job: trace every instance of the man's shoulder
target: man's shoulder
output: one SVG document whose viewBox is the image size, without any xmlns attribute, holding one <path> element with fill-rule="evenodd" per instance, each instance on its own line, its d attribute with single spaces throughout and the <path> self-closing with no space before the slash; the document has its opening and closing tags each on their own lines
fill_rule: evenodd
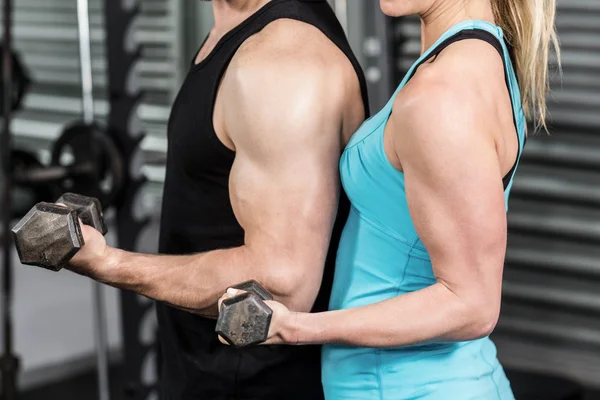
<svg viewBox="0 0 600 400">
<path fill-rule="evenodd" d="M 246 78 L 259 74 L 266 74 L 273 77 L 278 77 L 292 75 L 304 79 L 322 79 L 326 82 L 338 82 L 351 78 L 355 73 L 346 55 L 323 32 L 313 25 L 292 19 L 282 19 L 272 22 L 259 32 L 246 40 L 239 48 L 230 65 L 229 69 L 235 73 L 243 73 Z"/>
<path fill-rule="evenodd" d="M 338 127 L 342 124 L 346 111 L 360 93 L 356 72 L 346 56 L 331 40 L 315 27 L 301 22 L 290 20 L 279 20 L 270 24 L 260 32 L 244 42 L 232 60 L 223 79 L 220 91 L 221 104 L 227 104 L 229 112 L 223 112 L 223 125 L 231 138 L 235 136 L 236 126 L 232 121 L 244 119 L 246 130 L 252 126 L 261 125 L 261 132 L 268 128 L 263 125 L 267 120 L 271 124 L 290 126 L 303 127 L 305 135 L 320 131 L 306 124 L 320 124 L 331 121 Z"/>
</svg>

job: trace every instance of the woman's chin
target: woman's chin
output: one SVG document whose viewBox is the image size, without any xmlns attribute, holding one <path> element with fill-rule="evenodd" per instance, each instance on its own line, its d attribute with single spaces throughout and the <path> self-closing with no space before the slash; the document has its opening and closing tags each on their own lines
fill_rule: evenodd
<svg viewBox="0 0 600 400">
<path fill-rule="evenodd" d="M 380 0 L 380 7 L 383 13 L 388 16 L 393 17 L 397 17 L 409 15 L 415 12 L 409 9 L 409 5 L 411 2 L 407 0 Z"/>
</svg>

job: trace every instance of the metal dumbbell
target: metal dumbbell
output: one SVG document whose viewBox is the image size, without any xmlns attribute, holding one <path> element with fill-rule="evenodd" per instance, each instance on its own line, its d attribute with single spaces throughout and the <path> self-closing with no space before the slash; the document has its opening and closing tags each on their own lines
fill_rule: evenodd
<svg viewBox="0 0 600 400">
<path fill-rule="evenodd" d="M 272 300 L 273 298 L 271 294 L 259 284 L 255 281 L 247 281 L 232 288 L 246 291 L 246 293 L 224 300 L 221 305 L 220 313 L 215 332 L 225 339 L 231 345 L 237 347 L 244 347 L 259 344 L 267 340 L 272 314 L 272 310 L 263 302 L 266 300 Z"/>
<path fill-rule="evenodd" d="M 38 203 L 30 210 L 12 230 L 15 243 L 20 260 L 23 264 L 37 266 L 56 271 L 62 269 L 84 244 L 79 219 L 86 225 L 91 226 L 104 235 L 107 231 L 103 216 L 101 204 L 97 199 L 71 193 L 66 193 L 54 203 Z M 63 206 L 55 203 L 63 203 Z"/>
</svg>

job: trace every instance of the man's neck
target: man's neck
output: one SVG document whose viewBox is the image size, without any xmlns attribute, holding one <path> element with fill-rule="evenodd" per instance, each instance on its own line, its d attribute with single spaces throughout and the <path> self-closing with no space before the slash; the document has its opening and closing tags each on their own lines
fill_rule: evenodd
<svg viewBox="0 0 600 400">
<path fill-rule="evenodd" d="M 468 2 L 466 7 L 463 2 L 447 1 L 441 0 L 424 13 L 420 15 L 421 19 L 422 45 L 422 53 L 429 49 L 446 30 L 457 23 L 467 20 L 482 20 L 494 23 L 494 18 L 491 4 L 489 0 L 485 1 Z"/>
<path fill-rule="evenodd" d="M 252 15 L 271 0 L 213 0 L 212 2 L 215 25 L 214 26 L 214 31 L 224 34 Z"/>
</svg>

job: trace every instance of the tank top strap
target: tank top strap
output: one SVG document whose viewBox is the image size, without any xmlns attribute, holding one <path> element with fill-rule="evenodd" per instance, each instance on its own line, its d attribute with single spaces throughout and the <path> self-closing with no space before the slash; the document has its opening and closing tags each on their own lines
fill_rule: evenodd
<svg viewBox="0 0 600 400">
<path fill-rule="evenodd" d="M 423 64 L 429 60 L 450 44 L 445 43 L 456 34 L 466 29 L 472 29 L 473 23 L 474 21 L 468 21 L 464 21 L 451 27 L 441 35 L 435 43 L 431 46 L 414 62 L 405 75 L 403 79 L 396 89 L 385 107 L 391 111 L 395 98 L 400 91 L 408 82 L 416 72 L 417 69 Z"/>
<path fill-rule="evenodd" d="M 413 64 L 410 68 L 384 108 L 386 108 L 391 111 L 395 98 L 400 91 L 414 75 L 419 67 L 437 55 L 447 47 L 455 42 L 466 39 L 474 38 L 483 39 L 478 35 L 469 34 L 475 31 L 483 31 L 494 37 L 497 40 L 488 42 L 498 49 L 502 57 L 509 76 L 513 73 L 512 66 L 512 60 L 507 46 L 503 38 L 503 33 L 500 27 L 488 22 L 479 20 L 467 20 L 454 25 L 442 34 L 438 40 L 423 53 Z M 520 104 L 520 96 L 512 96 L 514 90 L 518 91 L 518 85 L 509 78 L 509 87 L 513 101 L 513 107 L 516 105 L 514 100 L 518 100 Z M 518 97 L 518 99 L 513 98 Z"/>
</svg>

